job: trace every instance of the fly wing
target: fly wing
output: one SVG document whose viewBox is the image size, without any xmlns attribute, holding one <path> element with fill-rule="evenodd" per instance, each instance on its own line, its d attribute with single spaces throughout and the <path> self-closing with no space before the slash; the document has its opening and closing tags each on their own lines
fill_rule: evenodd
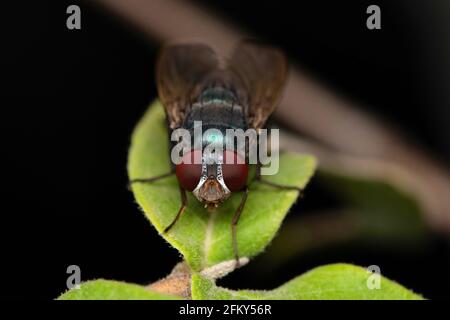
<svg viewBox="0 0 450 320">
<path fill-rule="evenodd" d="M 288 68 L 286 59 L 282 52 L 277 49 L 246 41 L 237 46 L 228 64 L 228 69 L 238 75 L 247 93 L 247 112 L 249 127 L 257 129 L 262 128 L 270 115 L 274 110 L 279 99 L 286 81 Z"/>
<path fill-rule="evenodd" d="M 156 78 L 159 97 L 165 108 L 171 129 L 179 127 L 182 123 L 189 107 L 193 101 L 198 96 L 200 88 L 199 85 L 205 77 L 218 67 L 218 59 L 215 52 L 206 44 L 175 44 L 164 47 L 161 52 L 156 67 Z"/>
</svg>

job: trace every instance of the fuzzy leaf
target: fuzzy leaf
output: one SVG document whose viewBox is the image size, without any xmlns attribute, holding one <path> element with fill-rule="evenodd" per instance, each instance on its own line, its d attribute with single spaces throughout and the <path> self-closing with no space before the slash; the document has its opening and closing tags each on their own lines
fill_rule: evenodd
<svg viewBox="0 0 450 320">
<path fill-rule="evenodd" d="M 168 233 L 162 235 L 169 243 L 180 251 L 192 269 L 198 271 L 224 261 L 233 259 L 231 228 L 232 217 L 241 199 L 241 193 L 234 194 L 212 213 L 208 213 L 197 199 L 188 193 L 188 207 L 180 219 Z M 241 257 L 251 257 L 261 252 L 273 238 L 287 212 L 298 196 L 297 191 L 281 191 L 254 182 L 250 187 L 248 199 L 238 225 L 238 249 Z M 144 116 L 133 133 L 128 165 L 129 179 L 151 177 L 165 173 L 170 170 L 168 139 L 168 133 L 163 109 L 159 102 L 155 102 Z M 133 184 L 132 189 L 138 203 L 142 208 L 146 216 L 160 233 L 168 226 L 175 216 L 181 203 L 176 177 L 173 176 L 150 184 Z M 280 169 L 278 175 L 264 177 L 271 181 L 305 188 L 316 167 L 316 160 L 311 156 L 292 154 L 283 154 L 280 158 Z"/>
<path fill-rule="evenodd" d="M 138 285 L 115 281 L 99 279 L 97 280 L 85 282 L 80 284 L 80 288 L 76 289 L 72 289 L 66 292 L 59 297 L 58 300 L 168 300 L 181 299 L 181 297 L 155 292 Z"/>
<path fill-rule="evenodd" d="M 199 274 L 193 275 L 192 282 L 192 295 L 193 299 L 204 300 L 252 300 L 256 299 L 279 300 L 412 300 L 423 299 L 422 297 L 394 282 L 381 276 L 380 285 L 380 289 L 369 289 L 367 285 L 367 281 L 372 274 L 360 267 L 347 264 L 333 264 L 316 268 L 302 275 L 295 278 L 276 289 L 268 291 L 258 290 L 240 290 L 236 291 L 223 288 L 216 286 L 213 281 Z"/>
</svg>

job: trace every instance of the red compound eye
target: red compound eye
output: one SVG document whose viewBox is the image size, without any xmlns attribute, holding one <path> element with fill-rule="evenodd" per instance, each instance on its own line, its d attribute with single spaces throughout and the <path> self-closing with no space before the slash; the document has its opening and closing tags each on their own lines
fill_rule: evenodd
<svg viewBox="0 0 450 320">
<path fill-rule="evenodd" d="M 222 166 L 222 172 L 225 183 L 229 190 L 233 192 L 241 190 L 245 185 L 247 180 L 248 172 L 248 165 L 244 163 L 244 159 L 239 155 L 233 151 L 225 150 L 224 153 L 224 160 Z"/>
<path fill-rule="evenodd" d="M 183 155 L 181 164 L 176 165 L 176 169 L 175 173 L 180 184 L 185 190 L 192 191 L 194 190 L 199 182 L 201 176 L 202 164 L 201 166 L 202 152 L 199 150 L 191 150 L 191 151 Z"/>
</svg>

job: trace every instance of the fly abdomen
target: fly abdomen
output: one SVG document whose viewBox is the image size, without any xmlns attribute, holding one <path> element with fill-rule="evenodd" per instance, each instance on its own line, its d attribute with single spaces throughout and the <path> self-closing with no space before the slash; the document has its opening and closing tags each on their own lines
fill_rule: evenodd
<svg viewBox="0 0 450 320">
<path fill-rule="evenodd" d="M 220 86 L 216 87 L 211 87 L 204 90 L 199 97 L 199 101 L 203 106 L 207 106 L 213 104 L 222 104 L 230 106 L 238 102 L 235 95 L 231 90 Z"/>
<path fill-rule="evenodd" d="M 221 130 L 229 128 L 237 128 L 246 129 L 246 121 L 243 108 L 237 100 L 235 93 L 231 90 L 222 86 L 216 86 L 214 87 L 209 87 L 202 91 L 196 103 L 193 104 L 186 117 L 185 124 L 185 129 L 191 129 L 194 125 L 194 121 L 201 121 L 203 129 L 214 128 Z"/>
</svg>

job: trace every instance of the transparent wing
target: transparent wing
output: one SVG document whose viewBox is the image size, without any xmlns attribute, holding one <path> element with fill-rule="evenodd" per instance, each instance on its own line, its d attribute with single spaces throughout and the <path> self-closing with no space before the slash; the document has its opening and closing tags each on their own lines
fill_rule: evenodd
<svg viewBox="0 0 450 320">
<path fill-rule="evenodd" d="M 193 44 L 175 44 L 164 47 L 161 52 L 157 62 L 156 71 L 156 78 L 159 97 L 165 108 L 171 129 L 179 127 L 182 123 L 190 105 L 199 94 L 200 86 L 205 77 L 218 67 L 218 59 L 214 51 L 209 46 L 202 44 L 197 43 Z"/>
<path fill-rule="evenodd" d="M 256 129 L 262 128 L 270 115 L 274 110 L 279 99 L 286 81 L 288 69 L 286 59 L 282 52 L 274 48 L 261 45 L 250 41 L 246 41 L 237 46 L 228 64 L 228 69 L 238 75 L 247 93 L 247 113 L 249 126 Z"/>
</svg>

